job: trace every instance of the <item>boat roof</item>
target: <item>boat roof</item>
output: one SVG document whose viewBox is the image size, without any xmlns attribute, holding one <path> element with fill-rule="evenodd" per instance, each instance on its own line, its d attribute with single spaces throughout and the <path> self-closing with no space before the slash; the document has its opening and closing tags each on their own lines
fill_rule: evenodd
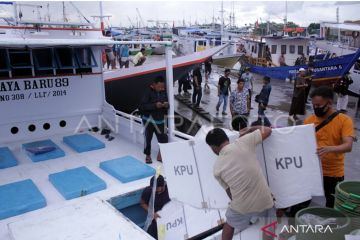
<svg viewBox="0 0 360 240">
<path fill-rule="evenodd" d="M 334 28 L 338 29 L 339 28 L 343 30 L 356 31 L 360 31 L 360 24 L 350 23 L 341 23 L 325 22 L 321 22 L 321 27 L 327 27 Z"/>
<path fill-rule="evenodd" d="M 151 63 L 143 65 L 138 67 L 121 69 L 122 70 L 108 71 L 104 72 L 104 81 L 109 82 L 115 80 L 125 79 L 126 78 L 147 73 L 159 71 L 163 70 L 166 66 L 165 59 L 164 60 Z M 196 52 L 192 54 L 175 58 L 172 61 L 173 66 L 176 68 L 184 65 L 188 65 L 201 64 L 210 57 L 221 51 L 221 50 L 226 47 L 230 44 L 224 44 L 224 45 L 208 49 L 200 52 Z"/>
<path fill-rule="evenodd" d="M 96 46 L 113 45 L 114 41 L 109 38 L 102 37 L 104 38 L 92 39 L 51 39 L 47 38 L 42 39 L 34 38 L 0 38 L 0 46 L 5 47 L 22 47 L 26 46 L 35 47 L 40 47 L 63 46 Z"/>
<path fill-rule="evenodd" d="M 279 40 L 293 41 L 296 40 L 305 40 L 310 41 L 310 38 L 309 37 L 299 36 L 276 36 L 270 35 L 272 36 L 265 36 L 263 37 L 264 39 Z"/>
<path fill-rule="evenodd" d="M 84 26 L 88 27 L 92 27 L 93 25 L 92 23 L 76 22 L 53 22 L 55 21 L 48 22 L 44 21 L 28 20 L 24 20 L 20 21 L 17 21 L 18 24 L 26 25 L 28 24 L 44 26 L 45 25 L 63 26 L 72 26 L 72 27 L 76 26 L 80 26 L 84 27 Z"/>
</svg>

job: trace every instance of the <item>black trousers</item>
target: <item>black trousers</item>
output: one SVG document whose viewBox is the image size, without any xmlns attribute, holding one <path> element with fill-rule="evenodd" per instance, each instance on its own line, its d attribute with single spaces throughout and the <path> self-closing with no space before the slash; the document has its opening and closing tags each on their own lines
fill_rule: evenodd
<svg viewBox="0 0 360 240">
<path fill-rule="evenodd" d="M 202 95 L 202 91 L 201 87 L 199 88 L 194 87 L 193 89 L 192 102 L 192 103 L 197 105 L 198 106 L 199 106 L 201 101 Z"/>
<path fill-rule="evenodd" d="M 180 94 L 182 91 L 183 89 L 184 93 L 186 93 L 188 92 L 189 85 L 188 81 L 186 81 L 178 80 L 178 93 Z"/>
<path fill-rule="evenodd" d="M 332 195 L 336 193 L 335 192 L 336 185 L 344 180 L 344 177 L 330 177 L 324 176 L 323 179 L 324 189 L 326 200 L 326 207 L 332 208 L 334 207 L 335 197 Z"/>
<path fill-rule="evenodd" d="M 149 235 L 156 239 L 158 239 L 157 223 L 156 220 L 153 220 L 148 229 L 147 232 Z"/>
<path fill-rule="evenodd" d="M 156 136 L 159 143 L 167 143 L 168 141 L 168 137 L 166 133 L 166 127 L 164 123 L 162 124 L 156 124 L 152 122 L 148 121 L 143 121 L 143 123 L 145 127 L 144 135 L 145 137 L 145 141 L 144 154 L 149 155 L 151 154 L 151 143 L 154 132 Z"/>
<path fill-rule="evenodd" d="M 237 131 L 246 127 L 247 127 L 248 123 L 248 114 L 235 114 L 232 120 L 231 125 L 232 123 L 232 128 Z"/>
<path fill-rule="evenodd" d="M 250 102 L 249 100 L 250 104 L 249 103 L 250 106 L 249 107 L 251 108 L 251 104 L 252 90 L 250 89 L 248 89 L 249 94 L 249 98 Z M 249 110 L 250 110 L 250 109 L 249 108 Z"/>
</svg>

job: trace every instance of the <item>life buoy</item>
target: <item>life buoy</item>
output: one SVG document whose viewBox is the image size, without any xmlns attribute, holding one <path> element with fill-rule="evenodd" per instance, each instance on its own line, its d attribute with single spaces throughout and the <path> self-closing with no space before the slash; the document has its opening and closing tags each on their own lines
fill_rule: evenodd
<svg viewBox="0 0 360 240">
<path fill-rule="evenodd" d="M 359 35 L 359 31 L 353 31 L 352 33 L 352 37 L 355 38 L 357 38 Z"/>
</svg>

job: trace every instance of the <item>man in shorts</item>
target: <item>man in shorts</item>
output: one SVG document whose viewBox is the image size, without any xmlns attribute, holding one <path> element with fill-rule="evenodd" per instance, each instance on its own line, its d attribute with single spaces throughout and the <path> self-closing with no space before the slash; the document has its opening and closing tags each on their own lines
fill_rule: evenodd
<svg viewBox="0 0 360 240">
<path fill-rule="evenodd" d="M 272 209 L 274 204 L 271 192 L 266 181 L 259 163 L 256 157 L 256 145 L 271 135 L 271 128 L 260 126 L 253 126 L 255 127 L 246 128 L 240 131 L 240 136 L 234 143 L 230 143 L 226 134 L 221 128 L 216 128 L 210 131 L 206 137 L 206 141 L 212 150 L 219 157 L 214 165 L 214 176 L 225 190 L 231 200 L 231 202 L 226 212 L 226 222 L 223 227 L 222 240 L 232 240 L 235 228 L 242 231 L 249 226 L 252 218 L 257 217 L 265 217 L 268 210 Z"/>
</svg>

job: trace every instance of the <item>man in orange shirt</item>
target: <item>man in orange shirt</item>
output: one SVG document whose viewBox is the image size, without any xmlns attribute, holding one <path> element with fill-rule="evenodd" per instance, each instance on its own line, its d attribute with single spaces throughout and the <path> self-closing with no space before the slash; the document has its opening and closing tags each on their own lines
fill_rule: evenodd
<svg viewBox="0 0 360 240">
<path fill-rule="evenodd" d="M 311 97 L 314 110 L 314 114 L 305 119 L 304 124 L 315 124 L 316 128 L 317 149 L 317 153 L 322 162 L 323 176 L 323 181 L 327 207 L 333 208 L 334 204 L 334 198 L 332 194 L 334 194 L 337 183 L 344 180 L 344 167 L 345 153 L 352 151 L 352 144 L 355 137 L 353 123 L 351 118 L 344 114 L 336 112 L 336 110 L 332 107 L 334 94 L 333 89 L 326 87 L 319 87 L 312 92 L 310 96 Z M 322 124 L 325 120 L 328 124 Z"/>
</svg>

